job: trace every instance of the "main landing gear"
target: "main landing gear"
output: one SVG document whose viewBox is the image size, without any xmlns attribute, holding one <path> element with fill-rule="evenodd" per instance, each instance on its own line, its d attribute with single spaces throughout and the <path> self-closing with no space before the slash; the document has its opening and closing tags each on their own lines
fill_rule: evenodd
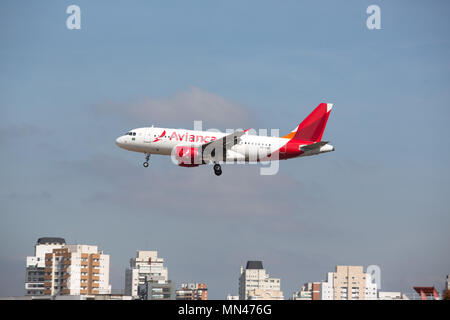
<svg viewBox="0 0 450 320">
<path fill-rule="evenodd" d="M 143 164 L 143 165 L 146 169 L 149 165 L 148 160 L 149 162 L 150 154 L 146 154 L 146 160 Z"/>
<path fill-rule="evenodd" d="M 218 176 L 220 176 L 222 174 L 222 170 L 220 164 L 215 164 L 214 167 L 214 173 Z"/>
</svg>

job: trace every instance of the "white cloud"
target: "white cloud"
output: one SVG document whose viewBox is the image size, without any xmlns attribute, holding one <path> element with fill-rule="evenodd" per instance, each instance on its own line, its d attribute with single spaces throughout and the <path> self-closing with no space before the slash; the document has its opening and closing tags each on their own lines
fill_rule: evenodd
<svg viewBox="0 0 450 320">
<path fill-rule="evenodd" d="M 156 125 L 182 124 L 186 125 L 191 124 L 196 120 L 202 120 L 204 128 L 216 127 L 223 130 L 225 128 L 238 128 L 247 126 L 249 119 L 249 112 L 247 108 L 240 104 L 226 99 L 214 93 L 205 91 L 196 87 L 191 87 L 189 90 L 178 92 L 169 97 L 159 98 L 151 98 L 147 97 L 134 101 L 122 103 L 103 103 L 94 107 L 95 111 L 102 113 L 111 113 L 131 118 L 134 120 L 145 120 L 146 123 L 152 123 Z"/>
<path fill-rule="evenodd" d="M 141 164 L 131 164 L 118 158 L 103 155 L 99 155 L 80 162 L 67 162 L 62 163 L 64 170 L 74 170 L 91 178 L 99 179 L 106 183 L 109 187 L 92 192 L 89 198 L 85 199 L 89 203 L 100 203 L 122 207 L 131 212 L 139 212 L 146 211 L 151 203 L 151 208 L 172 215 L 186 215 L 187 211 L 193 216 L 252 217 L 277 217 L 290 215 L 298 210 L 297 199 L 310 196 L 302 184 L 281 173 L 274 176 L 259 176 L 259 165 L 223 165 L 224 174 L 219 177 L 215 176 L 211 166 L 203 166 L 196 168 L 182 168 L 169 164 L 159 167 L 141 168 Z M 296 201 L 292 201 L 294 193 Z"/>
</svg>

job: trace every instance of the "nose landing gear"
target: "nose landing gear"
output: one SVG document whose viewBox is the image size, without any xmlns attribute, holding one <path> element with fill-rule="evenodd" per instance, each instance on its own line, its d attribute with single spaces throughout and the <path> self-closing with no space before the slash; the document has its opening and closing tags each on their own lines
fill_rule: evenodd
<svg viewBox="0 0 450 320">
<path fill-rule="evenodd" d="M 214 173 L 218 176 L 220 176 L 222 174 L 222 170 L 220 164 L 215 164 L 214 167 Z"/>
<path fill-rule="evenodd" d="M 146 160 L 143 164 L 143 165 L 146 169 L 149 165 L 148 160 L 149 162 L 150 154 L 146 154 Z"/>
</svg>

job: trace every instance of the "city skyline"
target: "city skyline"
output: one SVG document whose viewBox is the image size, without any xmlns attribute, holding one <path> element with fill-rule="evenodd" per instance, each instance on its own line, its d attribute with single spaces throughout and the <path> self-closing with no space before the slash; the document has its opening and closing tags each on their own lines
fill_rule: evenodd
<svg viewBox="0 0 450 320">
<path fill-rule="evenodd" d="M 208 283 L 210 299 L 222 299 L 238 285 L 239 266 L 249 260 L 260 260 L 270 267 L 270 274 L 282 277 L 282 290 L 287 298 L 309 280 L 322 280 L 334 265 L 381 266 L 383 290 L 409 292 L 412 285 L 438 285 L 450 268 L 448 252 L 450 216 L 446 197 L 450 188 L 450 148 L 446 140 L 450 133 L 449 22 L 446 15 L 450 7 L 449 1 L 296 1 L 196 2 L 139 1 L 131 3 L 80 0 L 76 2 L 81 11 L 81 30 L 67 29 L 67 8 L 73 1 L 4 1 L 0 2 L 0 148 L 0 242 L 0 296 L 23 295 L 25 257 L 32 253 L 32 244 L 43 235 L 62 236 L 71 243 L 94 243 L 110 255 L 110 283 L 114 289 L 123 287 L 125 269 L 136 250 L 157 250 L 164 258 L 174 281 Z M 323 137 L 337 149 L 325 155 L 280 162 L 280 170 L 275 176 L 260 176 L 259 165 L 226 165 L 221 179 L 211 175 L 211 167 L 181 168 L 155 155 L 147 168 L 142 167 L 143 157 L 118 149 L 114 142 L 119 135 L 142 125 L 192 129 L 194 120 L 203 120 L 203 129 L 273 128 L 286 135 L 321 101 L 335 104 Z M 381 8 L 381 30 L 367 29 L 367 8 L 375 3 Z"/>
<path fill-rule="evenodd" d="M 125 270 L 125 279 L 123 288 L 112 288 L 109 284 L 110 255 L 98 250 L 98 245 L 75 244 L 67 244 L 64 238 L 58 237 L 41 237 L 35 243 L 35 256 L 26 256 L 25 296 L 58 295 L 78 295 L 119 294 L 134 299 L 142 299 L 141 286 L 145 287 L 151 282 L 157 287 L 166 287 L 170 289 L 164 299 L 174 300 L 180 297 L 193 297 L 200 296 L 203 301 L 208 299 L 208 289 L 206 283 L 187 283 L 183 281 L 178 283 L 170 279 L 168 275 L 168 267 L 164 263 L 164 258 L 158 255 L 158 251 L 146 250 L 137 250 L 135 258 L 130 258 L 130 264 Z M 247 260 L 245 268 L 241 265 L 239 278 L 238 295 L 229 292 L 226 299 L 239 300 L 338 300 L 347 299 L 347 293 L 342 295 L 336 288 L 346 287 L 346 292 L 350 292 L 355 285 L 359 289 L 355 296 L 348 295 L 349 299 L 356 297 L 363 300 L 377 300 L 379 294 L 381 299 L 390 299 L 394 296 L 417 299 L 418 295 L 412 292 L 391 291 L 381 290 L 381 269 L 376 265 L 368 266 L 365 272 L 363 266 L 342 266 L 336 265 L 336 272 L 327 272 L 326 280 L 314 281 L 308 280 L 299 291 L 287 296 L 283 295 L 280 278 L 271 278 L 263 266 L 263 261 Z M 98 271 L 93 275 L 101 277 L 96 279 L 100 286 L 100 291 L 92 286 L 92 266 L 87 266 L 97 262 Z M 446 285 L 431 286 L 437 289 L 440 296 L 449 286 L 449 274 L 440 280 Z M 70 284 L 65 284 L 67 271 L 71 277 Z M 58 265 L 64 266 L 64 270 L 59 275 Z M 146 292 L 144 300 L 153 299 Z M 157 293 L 155 296 L 158 300 L 164 298 Z M 81 269 L 81 289 L 80 286 L 80 266 L 86 270 Z M 42 286 L 38 287 L 32 284 L 40 282 Z M 49 290 L 47 283 L 49 280 L 52 284 Z M 65 283 L 59 283 L 58 278 Z M 49 267 L 53 269 L 49 274 Z M 46 278 L 37 279 L 42 276 Z M 55 286 L 53 291 L 53 281 Z"/>
</svg>

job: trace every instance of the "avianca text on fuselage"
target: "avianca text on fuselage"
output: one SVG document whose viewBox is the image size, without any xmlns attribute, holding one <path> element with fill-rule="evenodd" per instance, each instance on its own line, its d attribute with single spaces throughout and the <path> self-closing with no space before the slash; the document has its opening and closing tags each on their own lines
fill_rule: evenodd
<svg viewBox="0 0 450 320">
<path fill-rule="evenodd" d="M 186 132 L 182 134 L 176 131 L 173 131 L 169 138 L 170 141 L 174 140 L 175 141 L 182 142 L 182 141 L 186 142 L 199 143 L 207 143 L 216 140 L 217 138 L 216 136 L 202 135 L 197 135 L 191 134 L 188 132 Z"/>
<path fill-rule="evenodd" d="M 284 160 L 292 158 L 314 155 L 327 152 L 334 151 L 334 147 L 326 141 L 321 140 L 333 105 L 328 103 L 321 103 L 290 133 L 282 137 L 259 136 L 250 134 L 248 130 L 241 130 L 230 133 L 176 129 L 152 127 L 139 128 L 131 130 L 117 139 L 116 144 L 121 148 L 131 151 L 143 153 L 147 156 L 143 166 L 148 168 L 148 162 L 151 154 L 171 155 L 177 164 L 184 167 L 196 167 L 203 164 L 214 164 L 214 171 L 217 176 L 223 172 L 219 163 L 224 162 L 255 162 Z"/>
</svg>

